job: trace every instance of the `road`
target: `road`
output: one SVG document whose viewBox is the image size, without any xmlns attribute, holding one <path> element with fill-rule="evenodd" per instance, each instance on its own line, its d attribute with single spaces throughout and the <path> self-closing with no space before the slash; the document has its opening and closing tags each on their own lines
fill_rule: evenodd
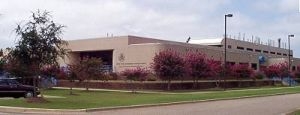
<svg viewBox="0 0 300 115">
<path fill-rule="evenodd" d="M 165 106 L 148 107 L 127 109 L 113 110 L 101 111 L 85 113 L 76 113 L 81 115 L 85 114 L 94 115 L 279 115 L 293 110 L 300 107 L 300 94 L 291 94 L 287 95 L 283 95 L 264 97 L 250 98 L 230 100 L 226 100 L 206 102 L 193 103 L 185 104 L 181 104 Z M 55 114 L 55 113 L 45 113 L 43 114 Z M 28 115 L 28 112 L 23 114 Z M 41 114 L 40 112 L 35 114 Z M 62 113 L 56 113 L 57 115 Z M 69 113 L 70 115 L 74 113 Z M 35 113 L 30 113 L 33 114 Z"/>
</svg>

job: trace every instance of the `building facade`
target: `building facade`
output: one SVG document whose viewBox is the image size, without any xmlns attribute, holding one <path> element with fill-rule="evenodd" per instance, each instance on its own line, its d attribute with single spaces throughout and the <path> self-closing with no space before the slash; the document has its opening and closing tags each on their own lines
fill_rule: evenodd
<svg viewBox="0 0 300 115">
<path fill-rule="evenodd" d="M 189 43 L 171 41 L 149 38 L 134 36 L 128 36 L 123 36 L 109 37 L 88 39 L 74 40 L 70 40 L 67 47 L 70 51 L 65 59 L 60 61 L 61 66 L 64 66 L 68 64 L 77 63 L 85 57 L 97 57 L 102 59 L 106 69 L 114 72 L 118 72 L 122 71 L 127 68 L 138 67 L 143 67 L 150 68 L 151 64 L 156 53 L 161 51 L 171 49 L 183 53 L 191 51 L 197 52 L 201 52 L 205 54 L 207 58 L 211 58 L 217 61 L 224 61 L 224 39 L 191 40 Z M 227 63 L 234 64 L 247 64 L 254 69 L 258 70 L 263 67 L 278 63 L 288 62 L 288 50 L 283 48 L 264 45 L 257 43 L 250 42 L 232 39 L 227 39 Z M 300 59 L 293 57 L 293 53 L 291 50 L 291 68 L 296 71 L 297 67 L 296 66 L 300 64 Z"/>
</svg>

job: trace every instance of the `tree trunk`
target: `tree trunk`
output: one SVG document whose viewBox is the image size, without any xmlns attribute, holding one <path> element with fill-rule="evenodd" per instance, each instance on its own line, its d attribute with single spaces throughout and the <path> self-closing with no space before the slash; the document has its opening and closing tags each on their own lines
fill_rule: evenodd
<svg viewBox="0 0 300 115">
<path fill-rule="evenodd" d="M 223 88 L 224 87 L 223 89 L 225 92 L 226 88 L 226 77 L 224 77 L 224 82 L 223 86 L 224 84 Z"/>
<path fill-rule="evenodd" d="M 130 80 L 131 87 L 132 93 L 135 93 L 135 90 L 133 80 Z"/>
<path fill-rule="evenodd" d="M 199 79 L 197 77 L 196 80 L 196 86 L 195 84 L 197 90 L 198 87 L 198 83 Z"/>
<path fill-rule="evenodd" d="M 36 82 L 36 76 L 34 76 L 33 79 L 33 87 L 34 85 L 33 96 L 36 97 L 37 97 L 36 90 L 35 86 L 36 87 L 37 87 Z M 42 92 L 41 91 L 41 93 L 42 93 Z"/>
<path fill-rule="evenodd" d="M 193 89 L 197 88 L 196 87 L 196 78 L 194 78 L 193 81 Z"/>
<path fill-rule="evenodd" d="M 73 95 L 73 90 L 72 92 L 73 88 L 73 81 L 70 81 L 70 95 Z"/>
<path fill-rule="evenodd" d="M 220 88 L 220 79 L 222 78 L 219 77 L 215 79 L 216 81 L 215 82 L 216 88 Z"/>
<path fill-rule="evenodd" d="M 168 83 L 167 90 L 170 91 L 171 89 L 171 79 L 168 79 Z"/>
<path fill-rule="evenodd" d="M 88 88 L 89 81 L 88 79 L 85 83 L 86 91 L 89 91 L 89 86 Z"/>
</svg>

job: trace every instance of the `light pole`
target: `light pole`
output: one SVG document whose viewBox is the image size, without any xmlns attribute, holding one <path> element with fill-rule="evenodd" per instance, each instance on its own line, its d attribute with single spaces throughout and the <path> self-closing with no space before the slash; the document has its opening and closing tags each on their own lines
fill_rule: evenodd
<svg viewBox="0 0 300 115">
<path fill-rule="evenodd" d="M 295 36 L 292 34 L 290 35 L 288 35 L 288 42 L 289 46 L 288 53 L 288 70 L 290 73 L 291 69 L 291 58 L 290 60 L 291 56 L 290 45 L 290 38 Z M 291 79 L 289 74 L 288 78 L 289 76 L 289 86 L 291 86 Z"/>
<path fill-rule="evenodd" d="M 291 66 L 290 60 L 291 62 L 290 58 L 291 58 L 290 45 L 290 38 L 295 36 L 293 35 L 288 35 L 288 41 L 289 47 L 288 51 L 289 49 L 288 56 L 288 70 L 290 70 Z"/>
<path fill-rule="evenodd" d="M 224 19 L 225 17 L 225 28 L 224 43 L 224 68 L 223 72 L 225 73 L 223 73 L 224 77 L 223 75 L 224 79 L 224 91 L 226 88 L 226 77 L 225 79 L 226 75 L 227 62 L 226 64 L 227 60 L 227 17 L 233 17 L 233 14 L 225 14 Z"/>
</svg>

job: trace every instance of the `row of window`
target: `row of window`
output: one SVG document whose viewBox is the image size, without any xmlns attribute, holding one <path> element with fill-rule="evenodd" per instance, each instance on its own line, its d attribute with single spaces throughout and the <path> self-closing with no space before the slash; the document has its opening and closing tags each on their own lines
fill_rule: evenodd
<svg viewBox="0 0 300 115">
<path fill-rule="evenodd" d="M 246 65 L 250 65 L 247 63 L 241 63 L 231 62 L 227 62 L 227 64 L 232 66 L 236 64 Z M 258 68 L 258 64 L 256 63 L 249 63 L 251 64 L 251 68 L 255 70 L 259 69 Z M 295 71 L 296 70 L 296 66 L 292 66 L 292 71 Z M 263 67 L 262 66 L 262 68 L 263 68 Z"/>
<path fill-rule="evenodd" d="M 277 52 L 272 52 L 271 50 L 271 52 L 264 50 L 263 51 L 258 49 L 255 49 L 255 50 L 251 48 L 246 48 L 247 51 L 252 51 L 253 53 L 253 51 L 261 53 L 262 52 L 268 54 L 268 53 L 272 54 L 276 55 L 275 54 L 279 55 L 288 56 L 287 54 L 283 53 L 283 54 L 278 52 L 276 53 Z M 245 50 L 245 48 L 240 46 L 237 46 L 237 49 L 241 50 Z M 230 45 L 228 45 L 228 48 L 230 49 L 233 47 Z M 294 55 L 289 55 L 292 56 Z"/>
</svg>

